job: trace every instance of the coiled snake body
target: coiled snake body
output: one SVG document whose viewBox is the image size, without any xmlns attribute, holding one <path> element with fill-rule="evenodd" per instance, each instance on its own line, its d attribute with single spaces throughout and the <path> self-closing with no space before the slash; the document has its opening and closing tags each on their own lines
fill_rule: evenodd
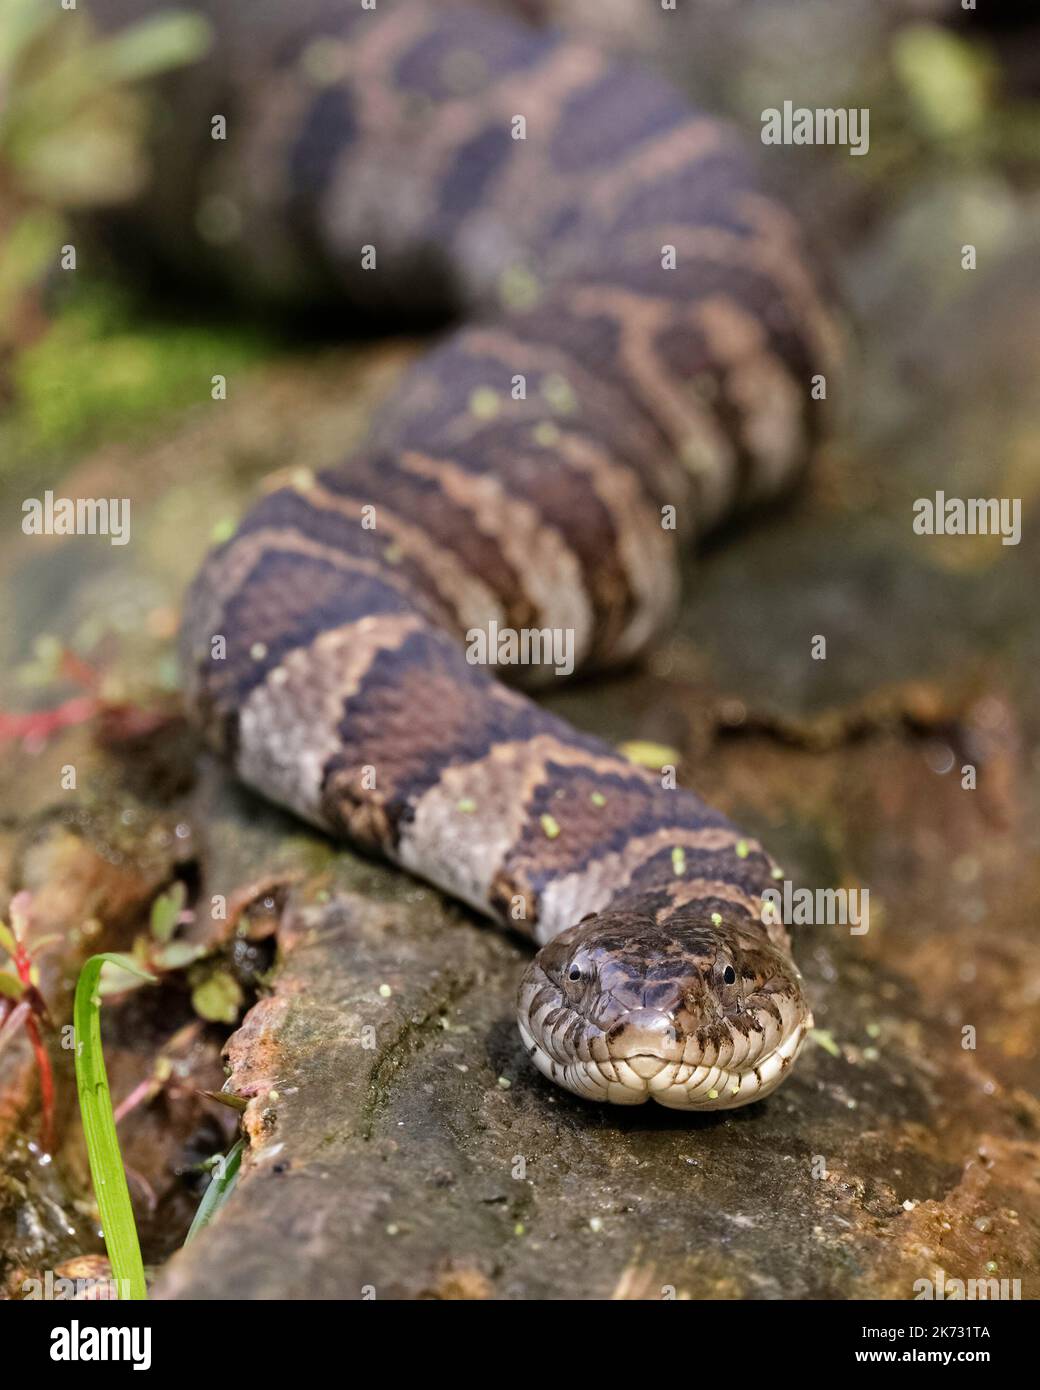
<svg viewBox="0 0 1040 1390">
<path fill-rule="evenodd" d="M 495 673 L 472 658 L 475 631 L 567 636 L 578 667 L 601 669 L 639 654 L 667 621 L 676 601 L 677 549 L 745 504 L 776 496 L 802 469 L 813 442 L 812 374 L 825 368 L 831 334 L 790 219 L 758 190 L 735 137 L 654 78 L 563 37 L 478 13 L 408 0 L 292 6 L 215 4 L 216 48 L 175 101 L 149 209 L 155 241 L 250 292 L 301 305 L 323 301 L 370 313 L 461 313 L 464 322 L 407 373 L 362 452 L 329 473 L 300 473 L 264 497 L 205 564 L 186 605 L 182 650 L 191 710 L 246 782 L 328 832 L 379 853 L 541 944 L 519 987 L 519 1031 L 534 1063 L 556 1082 L 590 1099 L 718 1110 L 765 1096 L 784 1076 L 812 1023 L 784 928 L 760 912 L 773 864 L 762 848 L 689 791 L 677 790 L 541 709 L 514 686 L 552 674 L 545 662 Z M 211 113 L 227 114 L 227 140 L 211 140 Z"/>
</svg>

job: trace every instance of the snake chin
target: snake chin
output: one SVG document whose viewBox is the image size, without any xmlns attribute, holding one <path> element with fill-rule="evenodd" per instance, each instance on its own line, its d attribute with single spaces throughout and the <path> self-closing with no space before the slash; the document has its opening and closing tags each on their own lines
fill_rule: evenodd
<svg viewBox="0 0 1040 1390">
<path fill-rule="evenodd" d="M 612 1104 L 635 1105 L 651 1100 L 674 1110 L 728 1110 L 766 1097 L 783 1081 L 814 1022 L 802 993 L 800 976 L 786 952 L 764 937 L 760 926 L 750 920 L 708 924 L 689 917 L 662 925 L 610 915 L 567 930 L 543 948 L 524 974 L 518 996 L 518 1027 L 528 1055 L 543 1075 L 579 1096 Z"/>
<path fill-rule="evenodd" d="M 731 1109 L 765 1098 L 781 1083 L 801 1049 L 814 1020 L 808 1013 L 783 1041 L 745 1070 L 671 1060 L 653 1051 L 605 1061 L 583 1060 L 567 1063 L 556 1060 L 529 1032 L 522 1020 L 519 1025 L 521 1037 L 531 1059 L 542 1074 L 573 1093 L 587 1099 L 622 1105 L 640 1105 L 651 1099 L 671 1110 L 708 1111 Z"/>
</svg>

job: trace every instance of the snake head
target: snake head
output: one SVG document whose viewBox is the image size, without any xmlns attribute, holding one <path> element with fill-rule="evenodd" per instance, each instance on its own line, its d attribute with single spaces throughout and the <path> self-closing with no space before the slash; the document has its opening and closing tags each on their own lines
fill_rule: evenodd
<svg viewBox="0 0 1040 1390">
<path fill-rule="evenodd" d="M 764 1097 L 781 1083 L 813 1023 L 791 956 L 754 919 L 735 912 L 726 917 L 691 906 L 677 911 L 664 925 L 624 909 L 608 910 L 562 932 L 539 951 L 522 978 L 518 995 L 518 1024 L 528 1054 L 544 1075 L 580 1096 L 618 1104 L 640 1104 L 651 1098 L 670 1108 L 706 1110 L 733 1108 Z"/>
</svg>

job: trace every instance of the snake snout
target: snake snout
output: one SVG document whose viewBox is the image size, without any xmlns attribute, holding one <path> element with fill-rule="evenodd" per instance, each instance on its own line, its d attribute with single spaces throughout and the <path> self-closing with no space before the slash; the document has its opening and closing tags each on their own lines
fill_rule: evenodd
<svg viewBox="0 0 1040 1390">
<path fill-rule="evenodd" d="M 673 1019 L 662 1011 L 649 1008 L 633 1009 L 611 1027 L 606 1039 L 609 1056 L 616 1061 L 627 1061 L 639 1075 L 651 1076 L 665 1063 L 679 1059 L 681 1048 L 678 1032 Z"/>
</svg>

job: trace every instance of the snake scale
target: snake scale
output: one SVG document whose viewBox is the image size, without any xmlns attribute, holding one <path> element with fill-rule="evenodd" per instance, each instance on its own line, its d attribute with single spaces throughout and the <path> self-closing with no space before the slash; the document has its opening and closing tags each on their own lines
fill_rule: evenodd
<svg viewBox="0 0 1040 1390">
<path fill-rule="evenodd" d="M 457 324 L 405 373 L 360 452 L 329 472 L 292 471 L 208 558 L 187 599 L 181 648 L 190 710 L 245 782 L 330 834 L 382 855 L 540 945 L 518 988 L 519 1033 L 534 1064 L 556 1083 L 589 1099 L 710 1111 L 760 1099 L 785 1077 L 812 1023 L 785 927 L 760 910 L 775 865 L 760 845 L 688 790 L 677 789 L 544 710 L 523 692 L 553 672 L 546 660 L 510 667 L 472 659 L 474 633 L 565 634 L 578 668 L 599 671 L 639 655 L 675 612 L 679 549 L 745 506 L 775 497 L 803 471 L 819 428 L 809 386 L 834 351 L 831 323 L 791 218 L 758 189 L 749 159 L 729 127 L 696 111 L 663 81 L 577 41 L 500 16 L 416 0 L 288 4 L 233 0 L 211 6 L 215 40 L 208 58 L 166 84 L 167 115 L 147 210 L 147 234 L 168 260 L 277 305 L 330 309 L 346 323 L 450 316 Z M 213 138 L 213 113 L 224 116 L 227 138 Z"/>
</svg>

